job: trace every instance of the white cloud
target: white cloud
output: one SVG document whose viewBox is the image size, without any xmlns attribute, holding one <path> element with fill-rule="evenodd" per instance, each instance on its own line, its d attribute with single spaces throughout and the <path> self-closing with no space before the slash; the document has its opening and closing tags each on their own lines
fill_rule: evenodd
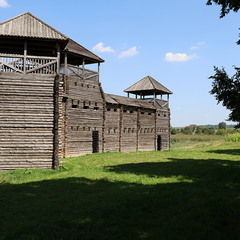
<svg viewBox="0 0 240 240">
<path fill-rule="evenodd" d="M 94 50 L 92 51 L 101 52 L 110 52 L 114 53 L 115 51 L 112 47 L 108 46 L 106 46 L 105 48 L 104 43 L 100 42 L 99 43 L 95 45 L 92 49 Z"/>
<path fill-rule="evenodd" d="M 8 2 L 6 1 L 8 0 L 0 0 L 0 7 L 9 7 L 10 6 Z"/>
<path fill-rule="evenodd" d="M 124 58 L 133 56 L 139 54 L 139 53 L 136 46 L 133 47 L 125 51 L 122 51 L 119 55 L 118 57 L 120 58 Z"/>
<path fill-rule="evenodd" d="M 165 61 L 170 62 L 183 62 L 188 61 L 192 59 L 197 58 L 197 55 L 195 54 L 189 55 L 185 53 L 173 53 L 169 52 L 165 54 Z"/>
<path fill-rule="evenodd" d="M 195 50 L 199 48 L 201 46 L 207 43 L 203 41 L 201 42 L 199 42 L 195 45 L 189 48 L 192 50 Z"/>
</svg>

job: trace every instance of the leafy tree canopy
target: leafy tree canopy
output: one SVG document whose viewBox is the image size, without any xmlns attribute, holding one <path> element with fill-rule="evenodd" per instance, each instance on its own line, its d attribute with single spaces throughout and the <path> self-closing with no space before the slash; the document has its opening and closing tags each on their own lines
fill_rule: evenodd
<svg viewBox="0 0 240 240">
<path fill-rule="evenodd" d="M 214 3 L 220 5 L 221 5 L 221 12 L 220 17 L 222 18 L 232 10 L 232 11 L 237 12 L 240 8 L 240 1 L 238 0 L 208 0 L 207 3 L 207 5 L 212 5 L 212 3 Z"/>
<path fill-rule="evenodd" d="M 212 89 L 210 92 L 210 94 L 214 95 L 219 104 L 221 102 L 223 106 L 224 106 L 232 112 L 229 115 L 229 119 L 227 119 L 234 122 L 238 122 L 236 128 L 240 128 L 240 68 L 234 67 L 236 71 L 236 73 L 231 77 L 229 77 L 224 68 L 220 69 L 216 67 L 214 67 L 215 73 L 215 75 L 210 77 L 210 79 L 213 79 L 212 85 Z"/>
<path fill-rule="evenodd" d="M 225 122 L 220 122 L 218 125 L 218 129 L 226 129 L 227 125 Z"/>
</svg>

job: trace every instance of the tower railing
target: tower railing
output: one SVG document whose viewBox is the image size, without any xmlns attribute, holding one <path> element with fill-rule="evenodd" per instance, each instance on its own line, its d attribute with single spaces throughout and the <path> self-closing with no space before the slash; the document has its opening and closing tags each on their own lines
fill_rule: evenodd
<svg viewBox="0 0 240 240">
<path fill-rule="evenodd" d="M 60 69 L 60 73 L 63 74 L 73 76 L 77 76 L 83 79 L 89 79 L 95 77 L 99 78 L 99 73 L 96 71 L 91 70 L 77 66 L 73 65 L 67 64 L 67 67 L 65 64 L 61 64 Z"/>
<path fill-rule="evenodd" d="M 9 54 L 4 54 L 0 53 L 0 72 L 14 72 L 24 74 L 34 73 L 39 74 L 56 74 L 58 71 L 57 66 L 58 58 L 56 57 L 34 56 L 27 55 Z"/>
</svg>

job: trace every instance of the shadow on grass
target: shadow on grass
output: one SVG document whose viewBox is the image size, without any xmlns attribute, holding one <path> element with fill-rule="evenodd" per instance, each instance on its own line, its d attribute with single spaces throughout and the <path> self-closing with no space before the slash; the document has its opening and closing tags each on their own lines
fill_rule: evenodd
<svg viewBox="0 0 240 240">
<path fill-rule="evenodd" d="M 240 179 L 239 166 L 236 162 L 215 160 L 207 161 L 198 161 L 190 159 L 179 160 L 170 158 L 170 162 L 154 163 L 124 164 L 105 168 L 114 174 L 131 173 L 139 175 L 143 174 L 156 177 L 170 177 L 178 174 L 193 181 L 190 183 L 184 182 L 149 185 L 121 182 L 110 182 L 106 180 L 92 180 L 85 178 L 70 178 L 55 180 L 49 180 L 18 185 L 2 184 L 0 188 L 0 239 L 18 239 L 23 240 L 34 239 L 65 239 L 96 240 L 126 239 L 177 240 L 239 239 L 240 233 L 240 209 L 239 186 Z"/>
<path fill-rule="evenodd" d="M 239 155 L 240 157 L 240 149 L 222 149 L 218 150 L 215 150 L 207 151 L 211 153 L 223 154 L 234 155 Z"/>
</svg>

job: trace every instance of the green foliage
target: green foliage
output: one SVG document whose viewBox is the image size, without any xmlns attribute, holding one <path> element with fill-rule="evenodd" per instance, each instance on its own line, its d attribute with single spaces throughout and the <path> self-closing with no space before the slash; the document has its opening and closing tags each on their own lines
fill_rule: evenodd
<svg viewBox="0 0 240 240">
<path fill-rule="evenodd" d="M 228 134 L 225 138 L 226 141 L 233 142 L 240 142 L 240 133 L 235 133 L 233 134 Z"/>
<path fill-rule="evenodd" d="M 232 10 L 232 11 L 237 12 L 240 8 L 240 1 L 238 0 L 208 0 L 207 3 L 207 5 L 212 5 L 213 1 L 216 5 L 217 4 L 221 6 L 221 12 L 220 17 L 222 18 Z"/>
<path fill-rule="evenodd" d="M 214 67 L 215 73 L 215 75 L 208 78 L 213 79 L 212 85 L 212 89 L 210 92 L 210 94 L 214 95 L 219 104 L 221 102 L 223 106 L 224 106 L 232 112 L 229 115 L 229 120 L 233 121 L 238 123 L 237 128 L 240 128 L 240 69 L 236 67 L 235 66 L 236 73 L 230 78 L 223 67 L 221 70 L 216 67 Z"/>
<path fill-rule="evenodd" d="M 171 134 L 174 135 L 178 133 L 178 130 L 175 128 L 171 128 Z"/>
<path fill-rule="evenodd" d="M 226 129 L 227 128 L 227 124 L 224 122 L 220 122 L 218 125 L 218 129 Z"/>
<path fill-rule="evenodd" d="M 215 146 L 220 145 L 224 143 L 224 137 L 219 135 L 198 134 L 192 135 L 180 134 L 175 135 L 171 136 L 171 149 L 186 149 L 197 148 L 208 147 L 213 145 Z"/>
<path fill-rule="evenodd" d="M 0 240 L 6 240 L 14 239 L 49 240 L 61 239 L 66 240 L 103 240 L 107 239 L 130 240 L 157 240 L 161 239 L 176 240 L 238 239 L 240 235 L 240 215 L 239 184 L 240 151 L 238 143 L 228 142 L 215 147 L 184 149 L 161 152 L 114 153 L 94 154 L 78 157 L 63 159 L 63 167 L 59 170 L 17 170 L 0 173 L 0 203 L 1 207 L 0 218 Z M 216 138 L 216 136 L 196 136 L 202 139 L 203 144 L 208 139 Z M 188 138 L 195 137 L 189 134 Z"/>
</svg>

